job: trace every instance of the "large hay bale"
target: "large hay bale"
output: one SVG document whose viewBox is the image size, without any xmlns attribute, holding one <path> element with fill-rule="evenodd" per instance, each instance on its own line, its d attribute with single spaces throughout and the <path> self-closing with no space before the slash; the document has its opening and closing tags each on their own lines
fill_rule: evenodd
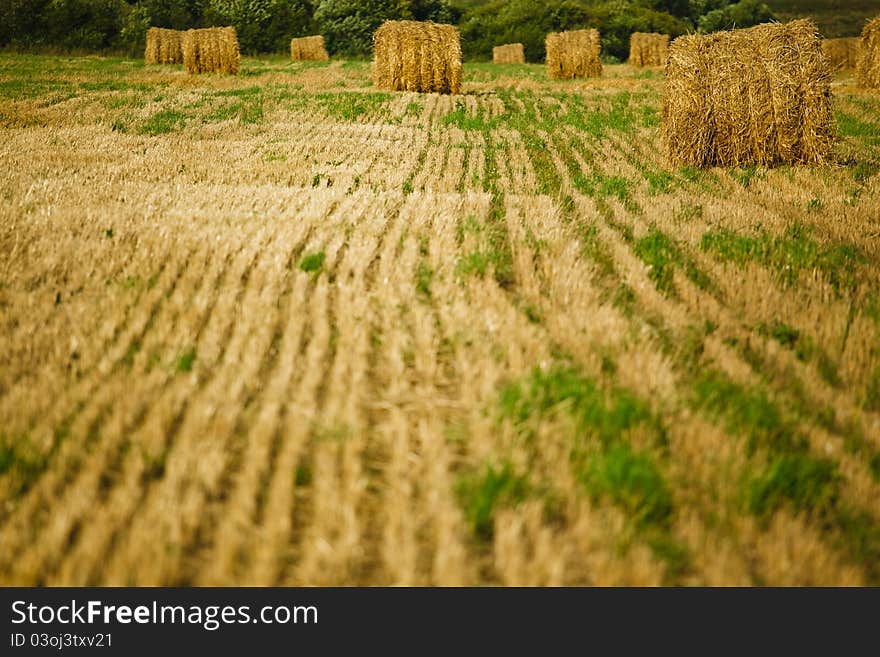
<svg viewBox="0 0 880 657">
<path fill-rule="evenodd" d="M 374 34 L 373 80 L 377 87 L 394 91 L 410 91 L 426 93 L 456 94 L 460 92 L 462 77 L 462 63 L 459 31 L 454 26 L 427 22 L 405 21 L 386 21 Z"/>
<path fill-rule="evenodd" d="M 174 30 L 153 27 L 148 29 L 146 39 L 145 64 L 178 64 L 183 63 L 182 42 L 182 32 Z"/>
<path fill-rule="evenodd" d="M 670 36 L 665 34 L 636 32 L 631 35 L 630 44 L 629 64 L 638 67 L 647 67 L 664 66 L 668 55 Z"/>
<path fill-rule="evenodd" d="M 831 68 L 822 52 L 818 30 L 811 20 L 800 20 L 785 24 L 771 23 L 751 28 L 705 35 L 691 35 L 678 38 L 671 44 L 666 69 L 666 87 L 662 108 L 662 132 L 669 156 L 674 163 L 701 167 L 755 165 L 771 166 L 786 163 L 822 163 L 829 157 L 834 141 L 834 122 L 831 91 Z"/>
<path fill-rule="evenodd" d="M 600 35 L 597 29 L 589 29 L 548 34 L 545 41 L 548 70 L 548 74 L 551 79 L 569 79 L 577 77 L 597 77 L 602 74 Z"/>
<path fill-rule="evenodd" d="M 857 63 L 860 39 L 856 37 L 844 38 L 824 39 L 822 42 L 822 49 L 833 70 L 848 69 L 854 69 Z"/>
<path fill-rule="evenodd" d="M 292 39 L 290 44 L 291 58 L 296 61 L 329 61 L 329 55 L 325 47 L 325 41 L 322 35 L 302 37 Z"/>
<path fill-rule="evenodd" d="M 194 74 L 213 72 L 238 75 L 240 63 L 240 51 L 235 27 L 224 27 L 193 30 L 188 30 L 184 35 L 182 40 L 183 62 L 187 72 Z"/>
<path fill-rule="evenodd" d="M 522 43 L 516 43 L 497 46 L 493 48 L 493 64 L 523 64 L 526 62 L 525 57 L 524 47 Z"/>
<path fill-rule="evenodd" d="M 859 85 L 866 88 L 880 88 L 880 16 L 867 22 L 862 32 L 856 69 Z"/>
</svg>

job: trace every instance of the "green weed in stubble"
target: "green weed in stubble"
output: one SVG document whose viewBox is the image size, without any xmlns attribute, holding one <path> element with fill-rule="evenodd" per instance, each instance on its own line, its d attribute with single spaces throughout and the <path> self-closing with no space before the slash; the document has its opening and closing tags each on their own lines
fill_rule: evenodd
<svg viewBox="0 0 880 657">
<path fill-rule="evenodd" d="M 531 488 L 526 478 L 515 473 L 513 466 L 509 461 L 504 461 L 499 464 L 486 464 L 481 471 L 463 475 L 458 479 L 455 491 L 459 502 L 464 512 L 465 518 L 473 534 L 479 541 L 490 542 L 494 534 L 494 520 L 496 511 L 500 508 L 517 505 L 527 497 Z"/>
<path fill-rule="evenodd" d="M 762 231 L 755 235 L 746 235 L 726 229 L 710 230 L 702 236 L 700 244 L 702 250 L 711 253 L 724 262 L 733 262 L 739 265 L 754 262 L 770 267 L 785 284 L 794 286 L 802 272 L 819 271 L 838 293 L 855 289 L 860 279 L 860 269 L 869 261 L 857 246 L 848 243 L 824 244 L 813 238 L 809 227 L 796 222 L 781 236 L 774 236 Z"/>
<path fill-rule="evenodd" d="M 300 259 L 298 266 L 302 272 L 317 274 L 322 270 L 326 256 L 324 251 L 311 252 L 307 254 Z"/>
</svg>

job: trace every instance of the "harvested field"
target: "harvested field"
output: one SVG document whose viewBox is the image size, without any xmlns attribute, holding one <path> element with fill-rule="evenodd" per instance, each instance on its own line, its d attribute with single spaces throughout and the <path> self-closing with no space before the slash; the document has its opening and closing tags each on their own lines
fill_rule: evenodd
<svg viewBox="0 0 880 657">
<path fill-rule="evenodd" d="M 329 61 L 329 56 L 325 47 L 325 41 L 323 36 L 319 35 L 315 36 L 301 37 L 292 39 L 290 47 L 291 53 L 291 58 L 295 61 Z"/>
<path fill-rule="evenodd" d="M 602 76 L 602 65 L 600 60 L 601 44 L 598 30 L 590 29 L 547 34 L 546 40 L 546 58 L 548 77 L 552 79 L 567 79 Z"/>
<path fill-rule="evenodd" d="M 386 21 L 374 34 L 373 80 L 378 88 L 394 91 L 411 91 L 423 93 L 457 94 L 460 90 L 462 77 L 462 60 L 459 31 L 453 26 L 427 22 L 405 21 Z"/>
<path fill-rule="evenodd" d="M 657 67 L 666 65 L 670 39 L 669 35 L 653 33 L 642 33 L 636 32 L 631 35 L 630 44 L 630 52 L 628 63 L 633 66 L 642 67 Z"/>
<path fill-rule="evenodd" d="M 831 91 L 832 69 L 823 53 L 817 29 L 811 21 L 801 20 L 786 24 L 772 23 L 741 30 L 680 37 L 672 44 L 665 72 L 667 81 L 662 112 L 663 128 L 668 157 L 678 164 L 702 167 L 825 163 L 830 157 L 835 135 Z"/>
<path fill-rule="evenodd" d="M 493 64 L 522 64 L 526 63 L 523 43 L 518 43 L 493 47 Z"/>
<path fill-rule="evenodd" d="M 196 76 L 137 60 L 0 55 L 0 400 L 0 584 L 264 585 L 481 584 L 879 585 L 880 573 L 880 98 L 840 72 L 832 84 L 838 143 L 826 166 L 698 168 L 670 164 L 662 154 L 660 115 L 665 82 L 661 72 L 607 64 L 602 78 L 552 81 L 544 65 L 467 64 L 460 96 L 376 91 L 368 62 L 297 63 L 287 57 L 242 60 L 240 76 Z"/>
</svg>

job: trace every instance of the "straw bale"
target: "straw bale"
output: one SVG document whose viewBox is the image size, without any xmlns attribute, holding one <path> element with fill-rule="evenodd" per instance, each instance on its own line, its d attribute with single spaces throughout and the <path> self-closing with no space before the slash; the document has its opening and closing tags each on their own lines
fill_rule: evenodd
<svg viewBox="0 0 880 657">
<path fill-rule="evenodd" d="M 646 33 L 636 32 L 631 35 L 630 46 L 629 64 L 633 66 L 644 67 L 664 66 L 667 58 L 670 39 L 669 35 L 656 33 Z"/>
<path fill-rule="evenodd" d="M 662 108 L 662 133 L 670 159 L 676 164 L 702 167 L 756 165 L 771 166 L 786 163 L 823 163 L 829 158 L 834 141 L 834 122 L 831 91 L 831 69 L 823 53 L 817 28 L 811 20 L 798 20 L 787 24 L 771 23 L 750 28 L 706 35 L 690 35 L 678 38 L 671 44 L 666 69 L 666 87 Z"/>
<path fill-rule="evenodd" d="M 577 77 L 597 77 L 602 75 L 600 35 L 597 29 L 589 29 L 548 34 L 545 41 L 548 70 L 548 74 L 551 79 L 569 79 Z"/>
<path fill-rule="evenodd" d="M 834 70 L 847 69 L 855 69 L 857 62 L 860 40 L 857 36 L 850 38 L 845 38 L 823 39 L 822 44 L 822 48 L 825 55 L 828 59 L 829 63 Z"/>
<path fill-rule="evenodd" d="M 235 27 L 224 27 L 189 30 L 184 34 L 182 41 L 183 62 L 187 72 L 195 74 L 215 72 L 235 75 L 239 73 L 240 59 L 239 46 Z"/>
<path fill-rule="evenodd" d="M 149 64 L 183 64 L 182 41 L 183 32 L 167 29 L 153 27 L 148 29 L 146 39 L 145 62 Z"/>
<path fill-rule="evenodd" d="M 862 32 L 856 70 L 859 85 L 865 88 L 880 89 L 880 15 L 866 23 Z"/>
<path fill-rule="evenodd" d="M 290 44 L 291 58 L 297 61 L 329 61 L 329 56 L 325 46 L 325 41 L 322 35 L 302 37 L 292 39 Z"/>
<path fill-rule="evenodd" d="M 526 62 L 525 58 L 524 47 L 522 43 L 516 43 L 497 46 L 493 48 L 493 63 L 498 64 L 523 64 Z"/>
<path fill-rule="evenodd" d="M 374 34 L 373 80 L 377 87 L 394 91 L 410 91 L 426 93 L 458 94 L 461 88 L 462 72 L 460 34 L 454 26 L 427 22 L 405 21 L 386 21 Z"/>
</svg>

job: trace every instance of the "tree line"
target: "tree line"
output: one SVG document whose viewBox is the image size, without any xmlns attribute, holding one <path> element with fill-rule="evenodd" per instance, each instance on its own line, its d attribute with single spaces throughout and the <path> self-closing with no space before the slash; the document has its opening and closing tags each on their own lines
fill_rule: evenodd
<svg viewBox="0 0 880 657">
<path fill-rule="evenodd" d="M 523 42 L 529 62 L 544 59 L 544 37 L 548 32 L 591 27 L 600 29 L 604 55 L 624 60 L 628 52 L 629 35 L 633 32 L 662 32 L 675 36 L 693 31 L 710 32 L 735 26 L 745 27 L 772 19 L 772 13 L 761 0 L 543 0 L 0 0 L 0 46 L 6 49 L 111 52 L 135 55 L 143 53 L 146 30 L 151 26 L 178 29 L 231 25 L 236 26 L 244 53 L 285 52 L 292 37 L 323 33 L 330 54 L 348 57 L 369 56 L 373 32 L 386 19 L 428 20 L 459 25 L 465 57 L 473 59 L 488 58 L 494 45 Z"/>
</svg>

